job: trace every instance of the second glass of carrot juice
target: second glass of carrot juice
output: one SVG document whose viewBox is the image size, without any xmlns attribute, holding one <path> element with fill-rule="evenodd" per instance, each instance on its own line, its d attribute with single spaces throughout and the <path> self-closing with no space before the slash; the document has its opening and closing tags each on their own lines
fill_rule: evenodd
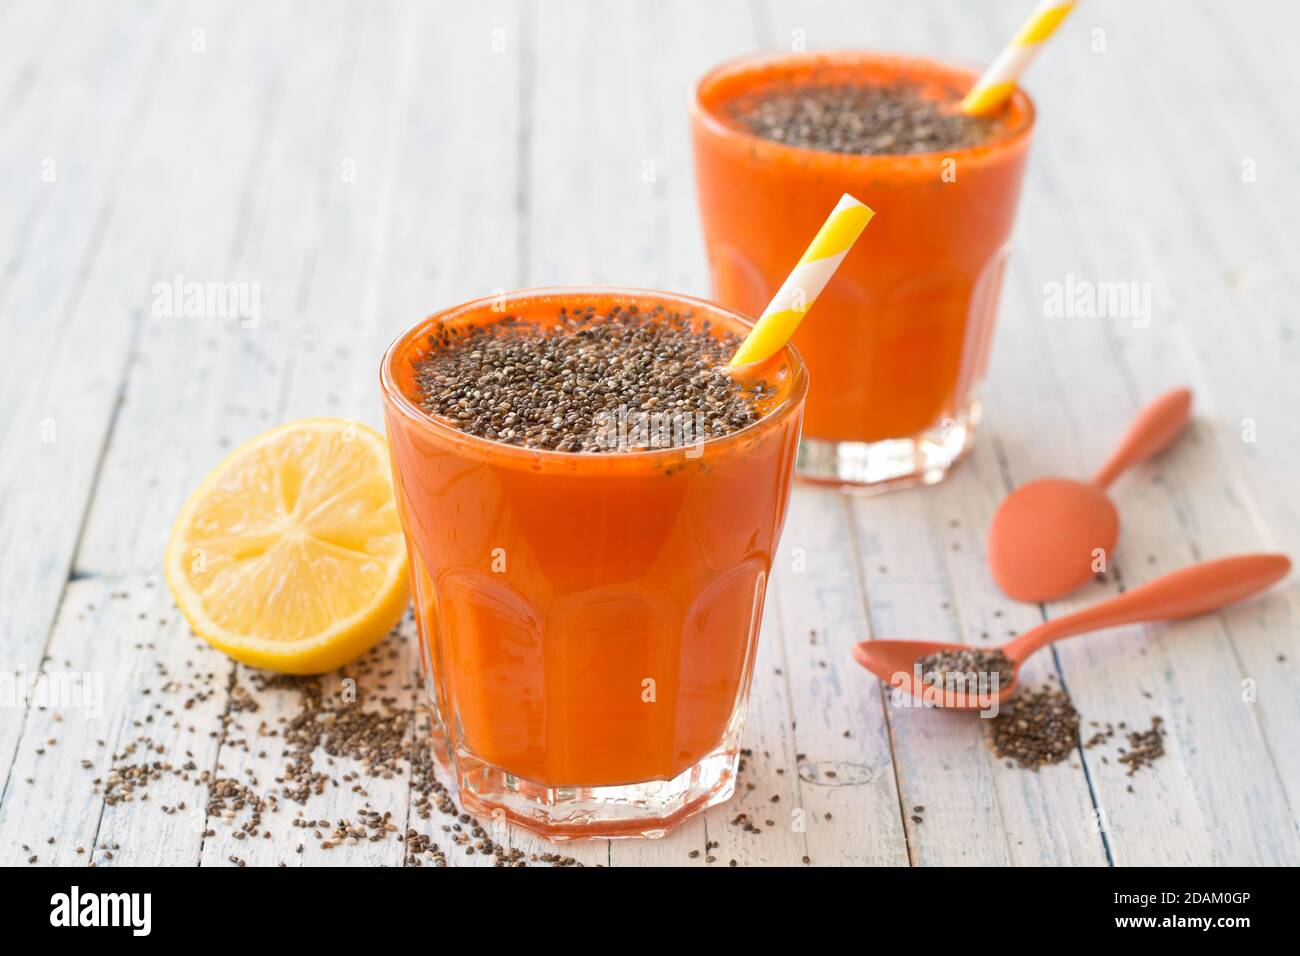
<svg viewBox="0 0 1300 956">
<path fill-rule="evenodd" d="M 714 304 L 666 293 L 590 288 L 527 291 L 471 302 L 431 316 L 402 335 L 383 358 L 381 377 L 397 504 L 407 540 L 422 658 L 440 756 L 453 770 L 463 805 L 476 813 L 499 814 L 554 839 L 661 834 L 692 813 L 731 796 L 766 586 L 788 502 L 807 380 L 799 353 L 787 346 L 764 366 L 760 386 L 735 387 L 717 364 L 749 329 L 745 319 Z"/>
<path fill-rule="evenodd" d="M 799 475 L 816 480 L 883 487 L 940 480 L 969 446 L 979 417 L 978 387 L 985 373 L 1002 278 L 1035 111 L 1028 97 L 1018 90 L 997 113 L 966 130 L 963 141 L 934 149 L 926 139 L 976 80 L 977 72 L 927 59 L 853 52 L 754 57 L 719 66 L 698 81 L 690 100 L 699 199 L 716 300 L 745 314 L 759 315 L 799 258 L 804 244 L 842 193 L 848 192 L 875 208 L 877 215 L 815 303 L 814 314 L 793 336 L 809 367 L 811 380 L 798 465 Z M 905 103 L 935 104 L 922 129 L 907 129 L 907 115 L 875 137 L 850 112 L 858 101 L 878 108 L 876 90 L 901 90 Z"/>
</svg>

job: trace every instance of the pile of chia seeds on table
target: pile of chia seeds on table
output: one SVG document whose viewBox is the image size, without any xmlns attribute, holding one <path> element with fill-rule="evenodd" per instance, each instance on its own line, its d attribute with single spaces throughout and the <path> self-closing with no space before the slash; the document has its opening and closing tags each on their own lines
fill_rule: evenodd
<svg viewBox="0 0 1300 956">
<path fill-rule="evenodd" d="M 737 98 L 728 105 L 731 118 L 757 136 L 789 145 L 817 150 L 862 155 L 905 155 L 968 147 L 988 138 L 997 120 L 958 113 L 954 105 L 924 97 L 915 86 L 898 84 L 883 86 L 839 84 L 779 88 Z"/>
<path fill-rule="evenodd" d="M 1066 691 L 1049 678 L 1049 684 L 1040 688 L 1019 688 L 1014 697 L 1002 704 L 998 714 L 990 722 L 990 742 L 997 756 L 1008 761 L 1008 765 L 1031 769 L 1063 761 L 1079 746 L 1080 717 Z M 1115 739 L 1117 728 L 1126 733 L 1128 746 L 1118 748 L 1118 762 L 1126 767 L 1130 777 L 1143 767 L 1149 767 L 1164 754 L 1162 718 L 1154 715 L 1150 729 L 1143 731 L 1132 731 L 1123 721 L 1117 725 L 1092 721 L 1089 726 L 1096 729 L 1081 746 L 1087 751 L 1109 744 Z M 1110 760 L 1102 754 L 1099 758 L 1101 764 L 1109 764 Z"/>
<path fill-rule="evenodd" d="M 633 305 L 598 314 L 592 306 L 575 312 L 562 309 L 555 325 L 533 323 L 509 315 L 491 323 L 465 326 L 441 325 L 428 337 L 429 352 L 415 363 L 420 406 L 470 434 L 523 447 L 571 452 L 610 452 L 684 445 L 737 431 L 759 420 L 761 403 L 774 395 L 763 382 L 739 382 L 724 369 L 741 340 L 735 333 L 713 335 L 706 323 L 696 328 L 689 312 L 677 313 L 658 306 L 644 312 Z M 653 416 L 660 426 L 637 431 L 636 424 Z M 630 437 L 625 423 L 634 422 Z"/>
<path fill-rule="evenodd" d="M 1079 715 L 1066 692 L 1055 685 L 1035 689 L 1021 687 L 1014 697 L 1002 704 L 998 714 L 990 720 L 992 746 L 999 757 L 1012 761 L 1024 768 L 1036 769 L 1041 766 L 1058 763 L 1067 758 L 1078 746 Z"/>
<path fill-rule="evenodd" d="M 1014 678 L 1014 664 L 1001 650 L 970 647 L 957 650 L 940 651 L 922 658 L 918 662 L 924 683 L 951 691 L 978 691 L 986 688 L 993 691 L 992 677 L 997 674 L 997 689 L 1008 687 Z"/>
</svg>

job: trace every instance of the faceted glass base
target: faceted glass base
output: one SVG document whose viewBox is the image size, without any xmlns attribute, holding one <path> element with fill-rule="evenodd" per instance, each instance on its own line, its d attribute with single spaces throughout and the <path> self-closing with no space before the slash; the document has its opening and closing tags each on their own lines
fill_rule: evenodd
<svg viewBox="0 0 1300 956">
<path fill-rule="evenodd" d="M 922 484 L 938 483 L 971 446 L 980 415 L 980 403 L 974 400 L 955 418 L 946 418 L 931 428 L 911 437 L 873 442 L 842 442 L 802 437 L 797 460 L 797 475 L 804 480 L 842 485 L 848 490 L 871 493 Z"/>
<path fill-rule="evenodd" d="M 496 821 L 505 820 L 558 842 L 588 838 L 661 837 L 693 814 L 728 800 L 735 790 L 738 752 L 738 731 L 697 763 L 671 780 L 602 787 L 548 787 L 513 775 L 462 750 L 453 755 L 461 805 L 471 814 Z"/>
</svg>

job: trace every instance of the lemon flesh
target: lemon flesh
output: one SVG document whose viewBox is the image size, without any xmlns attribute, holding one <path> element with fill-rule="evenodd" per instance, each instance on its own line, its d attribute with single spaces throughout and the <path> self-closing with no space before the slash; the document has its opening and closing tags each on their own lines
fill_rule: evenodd
<svg viewBox="0 0 1300 956">
<path fill-rule="evenodd" d="M 295 674 L 321 673 L 342 666 L 372 647 L 398 622 L 408 603 L 405 547 L 393 498 L 387 450 L 383 438 L 373 430 L 350 420 L 321 418 L 293 422 L 259 436 L 233 451 L 194 491 L 176 519 L 165 557 L 165 576 L 177 604 L 196 633 L 233 658 L 253 666 Z"/>
</svg>

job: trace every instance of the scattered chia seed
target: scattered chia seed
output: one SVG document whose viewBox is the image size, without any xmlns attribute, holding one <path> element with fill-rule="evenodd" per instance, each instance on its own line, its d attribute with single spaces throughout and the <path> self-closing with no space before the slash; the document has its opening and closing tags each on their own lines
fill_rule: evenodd
<svg viewBox="0 0 1300 956">
<path fill-rule="evenodd" d="M 1161 717 L 1155 716 L 1149 729 L 1145 731 L 1128 731 L 1129 748 L 1117 759 L 1128 767 L 1127 775 L 1132 776 L 1141 768 L 1151 766 L 1155 760 L 1164 755 L 1163 739 L 1165 732 L 1162 727 L 1163 721 Z"/>
<path fill-rule="evenodd" d="M 1144 767 L 1148 767 L 1165 755 L 1165 737 L 1164 718 L 1152 717 L 1150 730 L 1138 731 L 1128 730 L 1128 724 L 1122 721 L 1118 725 L 1118 730 L 1125 731 L 1128 738 L 1128 748 L 1120 747 L 1118 761 L 1129 768 L 1127 776 L 1131 777 Z M 1101 724 L 1091 720 L 1088 725 L 1097 729 L 1083 746 L 1089 749 L 1113 741 L 1117 727 L 1112 723 Z M 1110 763 L 1109 758 L 1104 756 L 1100 762 Z M 1143 696 L 1151 698 L 1151 693 L 1143 692 Z M 1133 792 L 1130 785 L 1128 792 Z"/>
<path fill-rule="evenodd" d="M 107 805 L 149 801 L 149 786 L 164 779 L 192 784 L 207 796 L 195 802 L 205 811 L 198 819 L 203 840 L 217 836 L 220 826 L 236 841 L 270 840 L 273 826 L 282 834 L 288 826 L 326 850 L 390 840 L 400 843 L 405 866 L 448 866 L 447 844 L 455 844 L 466 855 L 483 855 L 501 868 L 541 864 L 564 867 L 581 865 L 573 857 L 552 853 L 530 853 L 495 841 L 478 821 L 458 807 L 449 789 L 438 780 L 428 710 L 411 706 L 412 696 L 422 680 L 417 673 L 402 681 L 400 695 L 367 692 L 366 687 L 395 673 L 401 636 L 395 633 L 347 669 L 361 687 L 365 706 L 326 692 L 321 678 L 278 675 L 239 668 L 234 682 L 212 671 L 197 671 L 180 678 L 159 667 L 159 694 L 170 702 L 162 712 L 175 721 L 195 704 L 225 690 L 228 694 L 228 712 L 210 734 L 227 747 L 281 760 L 274 779 L 262 785 L 250 771 L 235 778 L 222 772 L 224 764 L 201 769 L 189 753 L 173 759 L 162 744 L 144 733 L 130 740 L 114 755 L 108 773 L 92 783 Z M 309 804 L 334 789 L 346 787 L 364 796 L 367 779 L 409 778 L 401 792 L 411 800 L 387 811 L 364 805 L 351 817 L 324 819 L 306 816 Z M 273 725 L 259 716 L 270 694 L 289 691 L 292 703 Z M 95 857 L 88 864 L 112 860 L 118 844 L 104 844 L 75 852 Z M 237 723 L 241 714 L 258 719 L 255 738 Z M 168 816 L 188 806 L 184 799 L 173 806 L 156 804 Z M 249 861 L 243 854 L 225 856 L 228 863 L 244 867 Z M 254 741 L 276 740 L 276 749 L 256 750 Z M 428 830 L 440 830 L 447 842 L 440 846 Z M 81 766 L 89 771 L 96 765 L 87 759 Z M 297 854 L 303 854 L 306 844 L 297 841 Z M 280 811 L 296 810 L 288 821 Z"/>
<path fill-rule="evenodd" d="M 1093 728 L 1097 728 L 1092 735 L 1084 744 L 1085 749 L 1091 749 L 1108 741 L 1114 737 L 1115 731 L 1114 725 L 1108 722 L 1104 726 L 1096 721 L 1090 721 L 1089 726 Z"/>
<path fill-rule="evenodd" d="M 918 662 L 925 683 L 951 691 L 977 690 L 981 684 L 991 687 L 993 674 L 997 676 L 999 689 L 1008 686 L 1014 678 L 1014 663 L 1000 650 L 971 647 L 958 650 L 944 650 L 923 657 Z"/>
<path fill-rule="evenodd" d="M 997 124 L 997 119 L 967 116 L 955 110 L 955 105 L 925 97 L 916 86 L 905 84 L 883 86 L 843 84 L 777 88 L 737 98 L 727 105 L 732 119 L 757 136 L 789 145 L 824 151 L 863 155 L 905 155 L 968 147 L 987 139 Z"/>
<path fill-rule="evenodd" d="M 735 333 L 712 334 L 707 323 L 696 328 L 689 313 L 678 313 L 657 305 L 647 311 L 618 305 L 602 316 L 591 307 L 572 312 L 562 308 L 556 325 L 545 325 L 511 316 L 486 324 L 440 325 L 428 338 L 429 352 L 415 362 L 420 406 L 470 434 L 513 445 L 566 452 L 610 452 L 685 445 L 742 429 L 760 419 L 764 401 L 773 395 L 764 382 L 742 383 L 724 370 L 741 339 Z"/>
</svg>

